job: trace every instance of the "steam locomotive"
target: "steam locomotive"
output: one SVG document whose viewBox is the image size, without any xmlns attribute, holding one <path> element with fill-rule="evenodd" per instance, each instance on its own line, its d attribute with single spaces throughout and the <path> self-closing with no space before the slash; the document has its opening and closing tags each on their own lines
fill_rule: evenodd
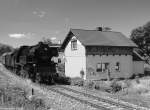
<svg viewBox="0 0 150 110">
<path fill-rule="evenodd" d="M 31 46 L 22 46 L 14 51 L 15 52 L 8 53 L 4 53 L 1 58 L 2 62 L 7 68 L 11 70 L 18 75 L 26 78 L 30 78 L 33 82 L 43 83 L 47 83 L 51 84 L 58 79 L 58 75 L 56 71 L 57 67 L 57 63 L 56 63 L 52 60 L 53 58 L 58 56 L 58 47 L 49 46 L 48 44 L 41 42 L 40 41 L 37 45 Z"/>
</svg>

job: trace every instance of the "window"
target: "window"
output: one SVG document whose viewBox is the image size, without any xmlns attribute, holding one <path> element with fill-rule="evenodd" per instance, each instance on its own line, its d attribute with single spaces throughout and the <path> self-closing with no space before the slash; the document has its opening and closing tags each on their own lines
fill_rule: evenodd
<svg viewBox="0 0 150 110">
<path fill-rule="evenodd" d="M 100 72 L 106 72 L 107 68 L 108 70 L 109 63 L 98 63 L 97 66 L 97 70 L 95 71 Z"/>
<path fill-rule="evenodd" d="M 101 63 L 98 63 L 96 69 L 97 67 L 97 72 L 102 72 L 102 67 Z"/>
<path fill-rule="evenodd" d="M 71 50 L 77 50 L 77 40 L 72 40 L 71 43 Z"/>
<path fill-rule="evenodd" d="M 120 71 L 120 63 L 118 62 L 116 62 L 115 69 L 116 71 Z"/>
</svg>

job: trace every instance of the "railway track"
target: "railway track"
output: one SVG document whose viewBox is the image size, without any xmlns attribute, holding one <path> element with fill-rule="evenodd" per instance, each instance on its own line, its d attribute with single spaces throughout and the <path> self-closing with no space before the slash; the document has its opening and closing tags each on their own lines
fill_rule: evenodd
<svg viewBox="0 0 150 110">
<path fill-rule="evenodd" d="M 138 108 L 127 105 L 120 103 L 118 103 L 114 101 L 106 99 L 96 96 L 86 93 L 79 91 L 66 87 L 58 85 L 54 86 L 50 87 L 52 86 L 45 86 L 44 84 L 44 87 L 48 88 L 46 89 L 57 93 L 58 93 L 70 98 L 78 101 L 85 104 L 90 105 L 90 106 L 99 110 L 147 110 L 149 109 L 139 108 Z"/>
<path fill-rule="evenodd" d="M 98 101 L 98 100 L 87 97 L 82 94 L 74 93 L 76 92 L 70 91 L 69 90 L 56 86 L 58 87 L 48 87 L 48 90 L 58 93 L 70 98 L 78 101 L 85 104 L 90 105 L 90 106 L 95 108 L 99 110 L 124 110 L 126 109 L 119 108 L 115 106 L 102 102 Z"/>
<path fill-rule="evenodd" d="M 134 107 L 130 104 L 125 103 L 127 104 L 123 103 L 122 103 L 118 101 L 116 103 L 116 101 L 101 97 L 100 97 L 97 95 L 91 95 L 90 93 L 78 91 L 74 89 L 64 86 L 58 86 L 58 87 L 66 90 L 71 91 L 75 93 L 84 95 L 84 96 L 98 100 L 98 101 L 106 103 L 117 107 L 122 108 L 126 110 L 149 110 L 146 108 L 147 109 L 140 107 L 141 108 L 135 107 Z"/>
<path fill-rule="evenodd" d="M 47 90 L 45 91 L 49 91 L 49 90 L 63 95 L 70 98 L 78 101 L 85 104 L 90 105 L 90 106 L 99 110 L 150 110 L 148 109 L 143 107 L 142 109 L 142 107 L 140 108 L 133 107 L 127 104 L 124 104 L 117 102 L 107 99 L 105 99 L 96 95 L 91 95 L 90 93 L 86 93 L 82 91 L 83 92 L 64 86 L 56 85 L 54 86 L 40 85 L 41 89 L 42 87 L 44 91 Z M 37 86 L 39 86 L 39 84 L 34 84 Z"/>
</svg>

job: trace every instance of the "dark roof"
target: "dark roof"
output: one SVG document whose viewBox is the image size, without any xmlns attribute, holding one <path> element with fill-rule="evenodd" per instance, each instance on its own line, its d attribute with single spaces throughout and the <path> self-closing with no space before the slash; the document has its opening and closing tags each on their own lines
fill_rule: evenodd
<svg viewBox="0 0 150 110">
<path fill-rule="evenodd" d="M 77 38 L 83 45 L 88 46 L 98 45 L 99 46 L 123 46 L 132 47 L 136 47 L 138 46 L 134 43 L 128 38 L 121 33 L 120 32 L 106 31 L 91 30 L 75 29 L 71 29 L 69 33 L 70 33 L 71 33 L 75 36 L 77 37 Z M 68 34 L 66 38 L 65 39 L 62 46 L 64 45 L 64 43 L 68 43 L 67 40 L 68 42 L 70 38 L 69 34 Z"/>
</svg>

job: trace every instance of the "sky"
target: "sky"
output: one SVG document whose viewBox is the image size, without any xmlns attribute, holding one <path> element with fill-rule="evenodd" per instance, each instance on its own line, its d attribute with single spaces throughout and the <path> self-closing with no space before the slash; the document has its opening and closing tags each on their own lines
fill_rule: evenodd
<svg viewBox="0 0 150 110">
<path fill-rule="evenodd" d="M 22 45 L 33 45 L 45 38 L 53 39 L 57 41 L 59 40 L 63 41 L 70 29 L 70 28 L 81 29 L 90 29 L 92 30 L 98 27 L 102 26 L 111 27 L 113 31 L 121 32 L 129 38 L 131 31 L 135 28 L 143 25 L 150 20 L 150 0 L 0 0 L 0 43 L 8 44 L 14 47 L 18 47 Z"/>
</svg>

